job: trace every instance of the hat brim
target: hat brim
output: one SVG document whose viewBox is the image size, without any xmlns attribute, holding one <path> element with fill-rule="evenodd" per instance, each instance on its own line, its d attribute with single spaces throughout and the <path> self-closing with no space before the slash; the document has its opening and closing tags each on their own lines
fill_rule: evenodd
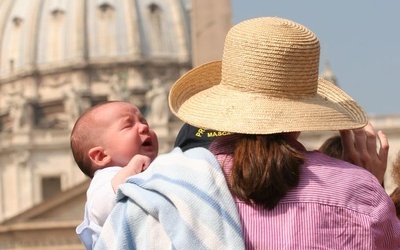
<svg viewBox="0 0 400 250">
<path fill-rule="evenodd" d="M 169 98 L 170 109 L 181 120 L 197 127 L 237 133 L 254 134 L 268 134 L 298 131 L 315 131 L 340 130 L 361 128 L 367 124 L 367 118 L 361 107 L 348 95 L 335 85 L 319 77 L 318 90 L 316 96 L 298 99 L 278 98 L 269 98 L 262 94 L 241 92 L 221 84 L 221 61 L 215 61 L 192 69 L 175 82 L 170 91 Z"/>
</svg>

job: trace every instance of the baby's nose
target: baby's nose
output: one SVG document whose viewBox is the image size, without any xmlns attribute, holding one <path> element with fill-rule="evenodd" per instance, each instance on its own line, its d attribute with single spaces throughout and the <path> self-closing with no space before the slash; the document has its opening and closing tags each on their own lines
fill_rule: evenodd
<svg viewBox="0 0 400 250">
<path fill-rule="evenodd" d="M 148 125 L 143 123 L 141 125 L 140 123 L 139 129 L 139 133 L 144 134 L 144 133 L 148 133 L 149 129 Z"/>
</svg>

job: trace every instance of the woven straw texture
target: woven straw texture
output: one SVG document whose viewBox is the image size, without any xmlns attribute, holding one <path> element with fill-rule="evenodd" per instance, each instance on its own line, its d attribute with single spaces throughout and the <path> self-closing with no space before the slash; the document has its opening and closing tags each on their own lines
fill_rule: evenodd
<svg viewBox="0 0 400 250">
<path fill-rule="evenodd" d="M 229 31 L 226 37 L 222 61 L 212 62 L 200 66 L 186 73 L 171 88 L 169 98 L 170 107 L 173 113 L 183 121 L 198 127 L 238 133 L 257 134 L 266 134 L 296 131 L 338 130 L 359 128 L 365 126 L 367 122 L 366 115 L 358 104 L 349 96 L 335 85 L 323 79 L 318 77 L 319 58 L 320 48 L 318 39 L 312 32 L 303 26 L 289 20 L 275 17 L 251 19 L 238 24 Z"/>
</svg>

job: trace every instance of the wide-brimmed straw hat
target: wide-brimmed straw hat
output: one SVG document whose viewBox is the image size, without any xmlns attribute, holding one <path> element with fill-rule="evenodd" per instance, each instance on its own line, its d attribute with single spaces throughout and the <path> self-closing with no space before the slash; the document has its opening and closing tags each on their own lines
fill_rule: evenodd
<svg viewBox="0 0 400 250">
<path fill-rule="evenodd" d="M 169 104 L 172 111 L 178 118 L 190 124 L 198 127 L 230 132 L 252 134 L 267 134 L 285 132 L 300 131 L 338 130 L 359 128 L 367 125 L 367 118 L 361 107 L 348 95 L 335 85 L 323 79 L 318 77 L 320 46 L 317 37 L 305 27 L 290 20 L 274 17 L 266 17 L 247 20 L 240 23 L 231 28 L 226 37 L 222 61 L 211 62 L 192 69 L 175 82 L 170 91 Z"/>
</svg>

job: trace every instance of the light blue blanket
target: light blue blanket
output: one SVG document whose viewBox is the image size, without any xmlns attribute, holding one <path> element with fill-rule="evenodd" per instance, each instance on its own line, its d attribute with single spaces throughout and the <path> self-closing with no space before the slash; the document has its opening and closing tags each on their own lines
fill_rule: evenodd
<svg viewBox="0 0 400 250">
<path fill-rule="evenodd" d="M 95 249 L 193 249 L 199 250 L 204 249 L 244 249 L 241 226 L 237 210 L 220 167 L 214 156 L 207 150 L 203 148 L 196 148 L 183 152 L 179 148 L 175 148 L 172 152 L 158 156 L 145 172 L 129 178 L 126 183 L 121 185 L 117 195 L 117 204 L 108 218 L 101 232 L 99 239 L 96 244 Z"/>
</svg>

